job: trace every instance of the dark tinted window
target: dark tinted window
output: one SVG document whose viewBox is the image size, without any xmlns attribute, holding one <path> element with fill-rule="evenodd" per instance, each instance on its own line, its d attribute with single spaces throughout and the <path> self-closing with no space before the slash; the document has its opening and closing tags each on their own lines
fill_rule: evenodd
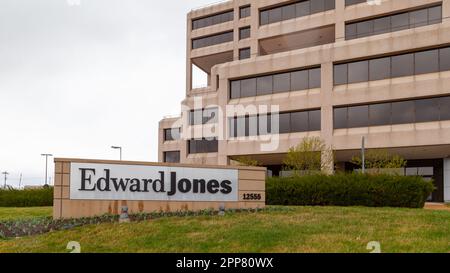
<svg viewBox="0 0 450 273">
<path fill-rule="evenodd" d="M 441 71 L 445 71 L 450 70 L 450 47 L 446 48 L 444 48 L 439 50 L 440 52 L 440 69 Z"/>
<path fill-rule="evenodd" d="M 282 9 L 280 6 L 279 8 L 271 9 L 269 12 L 269 23 L 272 23 L 281 21 L 282 17 Z"/>
<path fill-rule="evenodd" d="M 310 14 L 311 14 L 310 1 L 304 1 L 295 4 L 296 12 L 296 16 L 299 17 L 306 16 Z"/>
<path fill-rule="evenodd" d="M 362 3 L 367 3 L 367 0 L 345 0 L 345 5 L 348 6 L 357 4 Z"/>
<path fill-rule="evenodd" d="M 240 90 L 241 81 L 232 81 L 231 84 L 231 91 L 230 98 L 232 99 L 236 99 L 241 97 Z"/>
<path fill-rule="evenodd" d="M 450 97 L 442 97 L 444 98 L 440 98 L 440 120 L 450 120 Z"/>
<path fill-rule="evenodd" d="M 373 34 L 374 29 L 374 22 L 371 20 L 367 21 L 357 23 L 357 37 L 359 38 L 368 36 Z"/>
<path fill-rule="evenodd" d="M 239 30 L 239 39 L 245 39 L 250 37 L 251 35 L 251 28 L 249 27 L 244 27 Z"/>
<path fill-rule="evenodd" d="M 305 71 L 301 71 L 293 72 L 291 74 L 291 87 L 293 91 L 309 89 L 309 74 L 308 70 L 303 70 Z"/>
<path fill-rule="evenodd" d="M 199 139 L 197 140 L 189 140 L 188 142 L 189 154 L 210 153 L 214 153 L 218 152 L 218 143 L 217 139 Z"/>
<path fill-rule="evenodd" d="M 167 163 L 180 163 L 180 151 L 172 151 L 168 152 L 164 152 L 164 162 Z"/>
<path fill-rule="evenodd" d="M 347 24 L 346 27 L 346 40 L 354 39 L 358 37 L 357 34 L 357 24 Z"/>
<path fill-rule="evenodd" d="M 278 74 L 273 76 L 273 92 L 276 93 L 283 92 L 287 92 L 291 90 L 290 77 L 291 73 L 285 73 L 281 74 Z"/>
<path fill-rule="evenodd" d="M 271 133 L 271 116 L 269 115 L 259 115 L 258 120 L 258 129 L 259 135 L 266 135 Z"/>
<path fill-rule="evenodd" d="M 240 7 L 240 18 L 245 18 L 250 16 L 251 14 L 251 8 L 250 6 L 246 6 L 244 7 Z"/>
<path fill-rule="evenodd" d="M 387 57 L 388 58 L 383 58 L 371 60 L 369 62 L 369 70 L 370 74 L 368 79 L 372 81 L 376 80 L 380 80 L 390 78 L 391 72 L 391 58 Z"/>
<path fill-rule="evenodd" d="M 195 49 L 219 44 L 233 41 L 233 31 L 229 32 L 223 33 L 195 39 L 192 40 L 192 48 Z"/>
<path fill-rule="evenodd" d="M 362 106 L 350 107 L 348 110 L 348 127 L 350 128 L 363 127 L 367 127 L 369 123 L 369 117 L 368 108 L 370 108 L 366 105 L 367 106 Z"/>
<path fill-rule="evenodd" d="M 405 101 L 403 102 L 398 102 L 392 103 L 392 124 L 401 124 L 414 123 L 415 121 L 415 110 L 414 112 L 415 105 L 414 101 Z"/>
<path fill-rule="evenodd" d="M 395 15 L 391 17 L 391 31 L 397 31 L 410 28 L 409 27 L 409 15 L 408 13 L 405 13 L 401 14 Z"/>
<path fill-rule="evenodd" d="M 226 12 L 206 17 L 205 18 L 195 19 L 192 22 L 192 27 L 193 29 L 197 29 L 209 26 L 226 22 L 231 21 L 234 19 L 234 11 L 228 11 Z"/>
<path fill-rule="evenodd" d="M 269 24 L 269 11 L 267 10 L 265 11 L 261 11 L 260 14 L 260 25 L 264 25 Z"/>
<path fill-rule="evenodd" d="M 313 111 L 309 111 L 309 131 L 320 131 L 321 129 L 321 110 L 317 110 Z"/>
<path fill-rule="evenodd" d="M 282 134 L 286 133 L 290 133 L 290 113 L 281 113 L 283 114 L 279 114 L 279 133 Z"/>
<path fill-rule="evenodd" d="M 348 118 L 347 112 L 348 114 L 348 108 L 335 108 L 334 111 L 334 128 L 337 129 L 348 128 L 347 122 Z"/>
<path fill-rule="evenodd" d="M 345 64 L 334 65 L 334 84 L 336 85 L 347 84 L 348 80 L 347 76 L 348 74 L 348 66 L 349 65 Z"/>
<path fill-rule="evenodd" d="M 384 18 L 379 18 L 374 20 L 374 24 L 373 29 L 374 34 L 379 34 L 386 33 L 390 31 L 391 21 L 391 17 L 382 17 Z"/>
<path fill-rule="evenodd" d="M 415 56 L 415 74 L 420 74 L 438 72 L 439 70 L 439 50 L 429 50 L 431 51 L 427 51 L 416 53 Z"/>
<path fill-rule="evenodd" d="M 310 0 L 311 9 L 311 13 L 317 13 L 325 10 L 325 1 L 323 0 L 312 0 L 311 2 Z"/>
<path fill-rule="evenodd" d="M 428 24 L 428 9 L 422 9 L 424 10 L 413 11 L 409 13 L 410 19 L 410 23 L 411 27 L 416 27 L 423 26 Z"/>
<path fill-rule="evenodd" d="M 166 141 L 170 141 L 179 140 L 181 136 L 180 129 L 181 128 L 172 128 L 170 129 L 164 129 L 164 140 Z"/>
<path fill-rule="evenodd" d="M 419 100 L 415 101 L 416 118 L 415 122 L 424 122 L 435 121 L 439 120 L 440 113 L 439 108 L 439 99 L 425 99 L 423 100 Z"/>
<path fill-rule="evenodd" d="M 273 76 L 263 76 L 265 77 L 261 77 L 257 78 L 257 94 L 258 96 L 263 95 L 272 94 L 273 90 Z"/>
<path fill-rule="evenodd" d="M 371 105 L 369 107 L 369 117 L 370 123 L 369 121 L 369 126 L 376 126 L 387 125 L 391 124 L 391 103 L 387 103 L 383 104 L 379 104 Z"/>
<path fill-rule="evenodd" d="M 241 97 L 249 97 L 256 96 L 256 79 L 255 78 L 251 79 L 241 80 Z"/>
<path fill-rule="evenodd" d="M 295 18 L 296 16 L 295 4 L 293 4 L 286 6 L 282 7 L 282 20 L 287 20 Z"/>
<path fill-rule="evenodd" d="M 392 63 L 392 77 L 398 77 L 409 76 L 414 74 L 414 54 L 404 54 L 406 55 L 401 55 L 392 57 L 391 61 Z"/>
<path fill-rule="evenodd" d="M 240 49 L 239 52 L 239 58 L 240 60 L 247 59 L 251 57 L 251 49 L 249 48 L 243 48 L 245 49 Z"/>
<path fill-rule="evenodd" d="M 368 61 L 360 61 L 362 62 L 357 62 L 348 64 L 348 82 L 351 83 L 364 82 L 368 81 L 369 78 L 368 73 L 369 69 L 368 68 Z"/>
<path fill-rule="evenodd" d="M 321 86 L 321 69 L 319 68 L 315 68 L 317 69 L 313 69 L 309 70 L 309 87 L 310 89 L 315 88 L 320 88 Z"/>
<path fill-rule="evenodd" d="M 442 19 L 442 6 L 437 6 L 428 9 L 428 16 L 429 22 L 430 24 L 441 23 Z"/>
<path fill-rule="evenodd" d="M 291 118 L 291 132 L 305 132 L 309 131 L 309 116 L 308 112 L 299 112 L 295 113 L 292 113 Z"/>
</svg>

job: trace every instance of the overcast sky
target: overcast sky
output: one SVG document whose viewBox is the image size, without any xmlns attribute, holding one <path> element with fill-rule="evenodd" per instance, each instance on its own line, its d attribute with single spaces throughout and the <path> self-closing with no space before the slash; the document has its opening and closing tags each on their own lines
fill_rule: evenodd
<svg viewBox="0 0 450 273">
<path fill-rule="evenodd" d="M 57 157 L 66 157 L 108 159 L 119 159 L 118 151 L 110 150 L 111 145 L 124 146 L 124 160 L 157 161 L 158 123 L 165 115 L 179 115 L 180 103 L 185 93 L 185 56 L 186 14 L 192 9 L 215 1 L 212 0 L 177 0 L 163 1 L 141 0 L 0 0 L 0 172 L 6 171 L 10 173 L 9 184 L 17 186 L 19 175 L 23 172 L 23 184 L 41 184 L 44 178 L 45 162 L 40 153 L 52 153 Z M 53 167 L 51 163 L 49 170 L 52 177 Z M 3 186 L 3 175 L 0 180 Z"/>
</svg>

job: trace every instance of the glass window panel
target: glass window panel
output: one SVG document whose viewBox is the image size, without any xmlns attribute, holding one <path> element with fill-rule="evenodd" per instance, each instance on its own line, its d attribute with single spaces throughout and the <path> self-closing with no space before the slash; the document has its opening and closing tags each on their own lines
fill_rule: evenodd
<svg viewBox="0 0 450 273">
<path fill-rule="evenodd" d="M 415 113 L 415 105 L 414 101 L 408 101 L 404 102 L 398 102 L 392 103 L 392 124 L 401 124 L 414 123 L 415 121 L 415 117 L 414 119 Z"/>
<path fill-rule="evenodd" d="M 280 74 L 274 75 L 273 79 L 274 81 L 274 87 L 273 89 L 274 93 L 285 92 L 289 92 L 291 89 L 290 77 L 291 73 L 282 73 L 284 74 Z"/>
<path fill-rule="evenodd" d="M 346 39 L 348 40 L 357 38 L 357 24 L 353 23 L 354 24 L 347 24 L 346 27 Z"/>
<path fill-rule="evenodd" d="M 312 0 L 311 2 L 310 0 L 311 14 L 322 12 L 325 10 L 325 1 L 323 0 Z"/>
<path fill-rule="evenodd" d="M 335 9 L 335 0 L 325 0 L 325 11 Z"/>
<path fill-rule="evenodd" d="M 309 87 L 310 89 L 315 88 L 320 88 L 321 86 L 321 70 L 320 68 L 316 68 L 314 69 L 310 69 L 309 72 Z"/>
<path fill-rule="evenodd" d="M 251 34 L 251 30 L 250 27 L 243 27 L 245 28 L 241 28 L 239 32 L 239 37 L 241 40 L 244 39 L 249 38 Z"/>
<path fill-rule="evenodd" d="M 411 168 L 406 168 L 406 172 L 405 170 L 406 176 L 417 176 L 418 174 L 418 168 L 414 167 L 409 167 Z"/>
<path fill-rule="evenodd" d="M 241 97 L 251 97 L 256 96 L 256 78 L 251 78 L 253 79 L 246 79 L 241 81 Z"/>
<path fill-rule="evenodd" d="M 250 15 L 251 11 L 251 7 L 249 6 L 245 7 L 241 7 L 240 10 L 240 18 L 245 18 L 250 16 L 251 14 Z"/>
<path fill-rule="evenodd" d="M 301 71 L 291 72 L 291 85 L 292 91 L 295 91 L 309 89 L 309 72 L 308 70 L 305 70 Z"/>
<path fill-rule="evenodd" d="M 438 72 L 439 70 L 439 50 L 431 50 L 427 51 L 415 53 L 415 74 L 420 74 Z"/>
<path fill-rule="evenodd" d="M 216 139 L 209 139 L 211 140 L 206 140 L 206 152 L 209 153 L 217 153 L 218 151 L 218 140 Z"/>
<path fill-rule="evenodd" d="M 234 118 L 229 118 L 229 136 L 232 137 L 237 137 L 237 118 L 233 117 Z"/>
<path fill-rule="evenodd" d="M 432 24 L 441 23 L 442 21 L 442 6 L 437 6 L 428 9 L 428 16 L 429 22 L 427 23 Z"/>
<path fill-rule="evenodd" d="M 369 125 L 372 126 L 377 126 L 390 125 L 391 123 L 391 103 L 383 103 L 385 104 L 380 104 L 370 105 L 369 108 Z"/>
<path fill-rule="evenodd" d="M 418 170 L 418 175 L 423 176 L 433 176 L 434 174 L 434 167 L 419 167 Z"/>
<path fill-rule="evenodd" d="M 439 119 L 439 100 L 437 99 L 425 99 L 421 100 L 416 100 L 415 103 L 415 111 L 416 113 L 415 118 L 415 122 L 423 122 L 438 121 Z"/>
<path fill-rule="evenodd" d="M 289 5 L 282 7 L 282 18 L 283 20 L 287 20 L 292 19 L 296 17 L 296 13 L 295 4 L 290 4 L 292 5 Z"/>
<path fill-rule="evenodd" d="M 334 111 L 334 128 L 337 129 L 341 129 L 348 128 L 348 114 L 348 108 L 344 107 L 346 108 L 335 108 Z"/>
<path fill-rule="evenodd" d="M 374 24 L 373 20 L 368 20 L 370 21 L 366 21 L 357 23 L 357 32 L 358 38 L 363 37 L 369 36 L 373 34 L 374 28 Z"/>
<path fill-rule="evenodd" d="M 450 120 L 450 97 L 442 97 L 444 98 L 440 98 L 440 120 Z"/>
<path fill-rule="evenodd" d="M 389 32 L 391 27 L 391 17 L 389 16 L 387 17 L 379 18 L 374 20 L 374 34 L 378 34 L 385 33 Z"/>
<path fill-rule="evenodd" d="M 249 136 L 257 136 L 258 134 L 258 117 L 256 116 L 252 116 L 248 117 L 248 130 Z"/>
<path fill-rule="evenodd" d="M 241 97 L 240 91 L 241 81 L 237 80 L 238 81 L 232 81 L 231 84 L 231 91 L 230 98 L 232 99 L 236 99 Z"/>
<path fill-rule="evenodd" d="M 396 31 L 406 29 L 410 28 L 409 27 L 409 14 L 407 13 L 402 13 L 404 14 L 393 15 L 391 18 L 391 31 Z"/>
<path fill-rule="evenodd" d="M 212 123 L 217 123 L 218 121 L 218 108 L 211 108 L 209 109 L 205 109 L 203 112 L 203 124 Z"/>
<path fill-rule="evenodd" d="M 369 124 L 369 115 L 368 108 L 369 108 L 366 104 L 365 106 L 361 106 L 351 107 L 348 108 L 348 128 L 367 127 Z"/>
<path fill-rule="evenodd" d="M 257 95 L 263 95 L 272 94 L 273 92 L 273 76 L 266 76 L 262 77 L 258 77 L 257 80 Z"/>
<path fill-rule="evenodd" d="M 311 13 L 310 6 L 310 1 L 304 1 L 295 4 L 296 8 L 296 16 L 299 17 L 306 16 L 310 14 Z"/>
<path fill-rule="evenodd" d="M 260 14 L 260 24 L 263 25 L 269 24 L 269 11 L 265 10 L 267 11 L 261 11 Z"/>
<path fill-rule="evenodd" d="M 281 8 L 276 8 L 269 10 L 269 23 L 272 23 L 281 21 L 282 17 L 282 8 L 280 7 Z"/>
<path fill-rule="evenodd" d="M 271 133 L 271 119 L 270 115 L 264 114 L 263 115 L 259 115 L 258 120 L 258 129 L 259 135 L 267 135 Z"/>
<path fill-rule="evenodd" d="M 348 84 L 348 65 L 346 64 L 341 64 L 337 65 L 334 65 L 334 85 Z"/>
<path fill-rule="evenodd" d="M 289 133 L 290 131 L 290 113 L 283 113 L 279 115 L 279 132 L 280 134 Z"/>
<path fill-rule="evenodd" d="M 245 49 L 240 49 L 239 52 L 239 59 L 242 60 L 247 59 L 251 57 L 251 49 L 249 48 L 243 48 Z"/>
<path fill-rule="evenodd" d="M 418 27 L 423 26 L 428 24 L 428 11 L 427 9 L 423 9 L 421 10 L 413 11 L 409 13 L 410 17 L 410 27 Z"/>
<path fill-rule="evenodd" d="M 368 71 L 369 71 L 368 66 L 368 61 L 362 61 L 360 62 L 349 63 L 348 66 L 348 82 L 350 83 L 365 82 L 369 80 Z"/>
<path fill-rule="evenodd" d="M 309 111 L 309 131 L 320 131 L 321 129 L 321 110 L 317 110 L 313 111 Z"/>
<path fill-rule="evenodd" d="M 391 58 L 392 70 L 392 77 L 397 77 L 410 76 L 414 74 L 414 54 L 404 54 L 406 55 L 395 56 Z"/>
<path fill-rule="evenodd" d="M 438 50 L 440 51 L 440 70 L 442 71 L 446 71 L 450 70 L 450 47 L 449 47 Z"/>
<path fill-rule="evenodd" d="M 383 58 L 371 60 L 369 62 L 369 79 L 372 81 L 376 80 L 380 80 L 390 78 L 391 72 L 391 58 L 387 57 L 388 58 Z"/>
<path fill-rule="evenodd" d="M 169 163 L 179 163 L 180 161 L 180 152 L 178 151 L 173 151 L 169 152 L 164 152 L 164 162 Z"/>
<path fill-rule="evenodd" d="M 309 131 L 309 116 L 308 112 L 296 112 L 291 114 L 291 132 L 305 132 Z"/>
<path fill-rule="evenodd" d="M 238 137 L 242 137 L 246 136 L 246 118 L 244 117 L 237 117 L 236 120 L 236 136 Z"/>
</svg>

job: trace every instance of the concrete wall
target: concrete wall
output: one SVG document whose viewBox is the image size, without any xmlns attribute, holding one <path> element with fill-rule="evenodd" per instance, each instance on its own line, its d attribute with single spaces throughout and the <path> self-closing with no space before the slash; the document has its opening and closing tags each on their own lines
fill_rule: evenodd
<svg viewBox="0 0 450 273">
<path fill-rule="evenodd" d="M 445 202 L 450 202 L 450 158 L 446 158 L 448 159 L 444 159 L 444 198 Z"/>
<path fill-rule="evenodd" d="M 130 214 L 146 212 L 158 212 L 195 211 L 209 209 L 218 210 L 223 203 L 226 209 L 240 209 L 261 208 L 265 208 L 265 189 L 266 169 L 253 167 L 233 167 L 194 165 L 165 164 L 142 162 L 111 161 L 99 160 L 67 159 L 56 159 L 55 161 L 54 205 L 53 210 L 53 215 L 54 219 L 67 218 L 74 218 L 98 216 L 106 214 L 120 214 L 121 206 L 128 206 Z M 239 202 L 196 202 L 158 201 L 143 201 L 93 200 L 70 200 L 70 191 L 71 163 L 109 164 L 120 165 L 155 166 L 165 166 L 195 168 L 230 169 L 234 169 L 238 170 L 238 190 Z M 257 201 L 252 201 L 244 200 L 244 194 L 253 193 L 262 194 L 262 199 Z"/>
</svg>

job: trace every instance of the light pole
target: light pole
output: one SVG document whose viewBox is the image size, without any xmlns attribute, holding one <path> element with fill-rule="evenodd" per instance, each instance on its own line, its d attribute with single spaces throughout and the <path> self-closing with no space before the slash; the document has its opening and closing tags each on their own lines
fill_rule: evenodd
<svg viewBox="0 0 450 273">
<path fill-rule="evenodd" d="M 48 176 L 48 157 L 52 157 L 54 155 L 50 154 L 41 154 L 42 157 L 43 155 L 46 159 L 45 174 L 45 186 L 49 185 L 48 184 L 47 182 Z"/>
<path fill-rule="evenodd" d="M 7 175 L 9 175 L 9 173 L 5 171 L 6 172 L 2 172 L 2 173 L 4 176 L 4 189 L 6 189 L 7 185 Z"/>
<path fill-rule="evenodd" d="M 122 161 L 122 147 L 120 146 L 111 146 L 112 149 L 118 149 L 120 153 L 120 161 Z"/>
</svg>

